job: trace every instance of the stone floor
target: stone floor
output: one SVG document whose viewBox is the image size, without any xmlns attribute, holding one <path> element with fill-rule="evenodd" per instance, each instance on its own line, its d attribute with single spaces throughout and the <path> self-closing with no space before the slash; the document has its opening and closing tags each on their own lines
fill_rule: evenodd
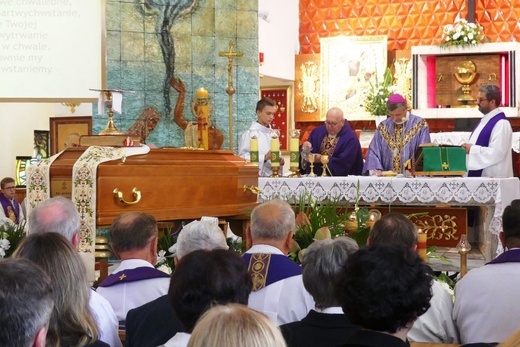
<svg viewBox="0 0 520 347">
<path fill-rule="evenodd" d="M 460 255 L 456 248 L 444 247 L 436 247 L 435 252 L 431 253 L 434 257 L 428 256 L 428 263 L 434 271 L 451 272 L 460 272 Z M 477 245 L 472 245 L 472 249 L 467 256 L 467 266 L 469 272 L 472 268 L 476 268 L 484 265 L 486 262 L 484 258 Z M 436 256 L 446 258 L 443 260 L 438 258 Z"/>
</svg>

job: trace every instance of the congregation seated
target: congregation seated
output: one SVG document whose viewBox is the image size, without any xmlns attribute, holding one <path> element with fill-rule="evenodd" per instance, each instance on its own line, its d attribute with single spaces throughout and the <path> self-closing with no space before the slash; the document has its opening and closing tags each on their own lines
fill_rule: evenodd
<svg viewBox="0 0 520 347">
<path fill-rule="evenodd" d="M 433 272 L 420 258 L 417 253 L 406 247 L 399 245 L 375 245 L 360 250 L 350 256 L 338 278 L 337 287 L 337 296 L 345 314 L 352 324 L 360 325 L 363 329 L 355 331 L 343 346 L 408 347 L 407 335 L 414 321 L 430 307 L 431 287 Z"/>
<path fill-rule="evenodd" d="M 163 344 L 171 338 L 178 332 L 183 332 L 184 329 L 169 301 L 168 295 L 164 295 L 152 301 L 129 311 L 126 318 L 126 347 L 154 347 Z M 174 263 L 176 264 L 186 255 L 196 250 L 229 249 L 223 232 L 216 224 L 206 221 L 193 221 L 182 228 L 177 239 Z"/>
<path fill-rule="evenodd" d="M 206 312 L 197 323 L 194 329 L 187 347 L 285 347 L 286 345 L 282 335 L 274 323 L 269 320 L 266 316 L 243 305 L 237 304 L 229 304 L 215 306 Z"/>
<path fill-rule="evenodd" d="M 305 287 L 314 299 L 316 308 L 312 310 L 300 321 L 281 325 L 280 328 L 289 347 L 337 346 L 348 341 L 350 335 L 359 328 L 351 324 L 344 314 L 335 293 L 335 281 L 347 260 L 358 249 L 358 245 L 353 239 L 346 237 L 330 239 L 313 242 L 307 249 L 302 261 L 303 281 Z"/>
<path fill-rule="evenodd" d="M 453 301 L 449 292 L 444 288 L 442 284 L 434 280 L 431 287 L 433 296 L 430 301 L 430 308 L 422 315 L 416 319 L 408 334 L 408 339 L 412 341 L 423 342 L 450 343 L 459 343 L 458 331 L 451 317 L 451 313 L 453 309 Z M 415 252 L 417 248 L 417 230 L 415 225 L 404 215 L 400 213 L 390 213 L 385 215 L 375 223 L 369 234 L 368 245 L 389 244 L 401 244 Z"/>
<path fill-rule="evenodd" d="M 273 199 L 254 208 L 251 215 L 251 226 L 247 231 L 252 242 L 252 246 L 243 256 L 249 272 L 254 281 L 253 291 L 249 297 L 248 307 L 265 314 L 274 322 L 279 325 L 303 319 L 314 306 L 314 301 L 303 285 L 301 268 L 287 257 L 295 227 L 295 213 L 288 203 L 279 199 Z"/>
<path fill-rule="evenodd" d="M 79 214 L 71 200 L 61 196 L 57 196 L 43 201 L 33 209 L 28 217 L 30 227 L 29 228 L 30 233 L 34 233 L 57 232 L 63 236 L 77 249 L 79 245 L 80 237 L 80 218 Z M 96 321 L 99 333 L 99 339 L 113 347 L 122 347 L 118 334 L 118 320 L 109 302 L 95 291 L 91 289 L 89 304 L 90 310 Z"/>
<path fill-rule="evenodd" d="M 516 199 L 504 209 L 502 220 L 503 232 L 499 235 L 506 251 L 490 262 L 479 268 L 473 269 L 461 279 L 457 283 L 455 287 L 455 300 L 453 312 L 453 317 L 459 330 L 462 343 L 485 342 L 502 342 L 520 328 L 520 304 L 517 299 L 518 290 L 520 283 L 520 199 Z"/>
<path fill-rule="evenodd" d="M 17 259 L 9 258 L 0 260 L 0 301 L 1 305 L 0 316 L 0 340 L 2 346 L 41 347 L 46 346 L 46 339 L 49 323 L 54 306 L 54 296 L 52 292 L 51 280 L 44 270 L 27 259 Z"/>
<path fill-rule="evenodd" d="M 158 230 L 157 223 L 154 217 L 146 213 L 130 212 L 120 215 L 115 219 L 110 228 L 110 234 L 112 249 L 118 258 L 122 260 L 118 267 L 104 280 L 100 284 L 96 291 L 110 303 L 119 321 L 124 323 L 128 311 L 158 298 L 167 293 L 170 280 L 170 276 L 162 271 L 155 269 L 154 265 L 157 261 L 157 248 Z"/>
<path fill-rule="evenodd" d="M 24 239 L 13 255 L 14 258 L 25 258 L 40 266 L 50 276 L 55 305 L 51 316 L 46 341 L 46 346 L 78 346 L 101 347 L 109 345 L 99 340 L 96 322 L 89 308 L 90 290 L 85 267 L 77 252 L 68 240 L 58 233 L 48 232 L 40 234 L 31 234 Z"/>
<path fill-rule="evenodd" d="M 208 309 L 215 305 L 222 305 L 230 303 L 237 303 L 246 305 L 252 286 L 252 281 L 240 256 L 232 251 L 217 249 L 212 251 L 200 250 L 193 251 L 181 259 L 173 272 L 168 294 L 173 309 L 183 326 L 185 332 L 178 332 L 162 346 L 167 347 L 183 347 L 187 345 L 196 322 Z"/>
</svg>

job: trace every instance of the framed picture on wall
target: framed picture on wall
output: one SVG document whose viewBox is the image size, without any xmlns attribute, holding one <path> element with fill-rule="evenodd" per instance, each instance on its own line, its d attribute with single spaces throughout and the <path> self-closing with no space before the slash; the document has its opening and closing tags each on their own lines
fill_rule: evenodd
<svg viewBox="0 0 520 347">
<path fill-rule="evenodd" d="M 37 159 L 48 158 L 49 156 L 49 131 L 43 130 L 34 130 L 33 156 L 33 158 L 39 158 Z"/>
<path fill-rule="evenodd" d="M 340 107 L 348 120 L 361 120 L 372 119 L 371 115 L 365 110 L 364 104 L 371 86 L 377 85 L 378 81 L 382 81 L 387 64 L 387 35 L 377 36 L 344 36 L 321 38 L 321 94 L 322 98 L 321 119 L 325 119 L 327 110 L 333 107 Z"/>
<path fill-rule="evenodd" d="M 274 119 L 270 126 L 274 129 L 280 129 L 280 150 L 287 151 L 289 144 L 289 130 L 295 125 L 291 108 L 292 100 L 292 86 L 274 86 L 270 87 L 260 87 L 260 97 L 262 98 L 266 97 L 271 99 L 277 103 L 277 107 Z"/>
<path fill-rule="evenodd" d="M 75 146 L 79 145 L 79 136 L 92 134 L 92 116 L 72 116 L 70 117 L 54 117 L 50 118 L 50 129 L 51 151 L 51 155 L 58 153 L 66 148 L 67 140 L 69 140 L 69 146 Z"/>
</svg>

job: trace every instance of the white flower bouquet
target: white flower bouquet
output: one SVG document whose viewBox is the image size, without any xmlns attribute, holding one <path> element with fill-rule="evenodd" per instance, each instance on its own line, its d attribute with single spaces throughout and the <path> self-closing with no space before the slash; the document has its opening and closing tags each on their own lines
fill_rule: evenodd
<svg viewBox="0 0 520 347">
<path fill-rule="evenodd" d="M 483 28 L 479 24 L 471 23 L 464 19 L 460 19 L 453 24 L 449 24 L 444 27 L 442 36 L 443 42 L 439 45 L 440 47 L 459 46 L 467 46 L 480 44 L 484 41 L 485 37 L 483 32 Z"/>
</svg>

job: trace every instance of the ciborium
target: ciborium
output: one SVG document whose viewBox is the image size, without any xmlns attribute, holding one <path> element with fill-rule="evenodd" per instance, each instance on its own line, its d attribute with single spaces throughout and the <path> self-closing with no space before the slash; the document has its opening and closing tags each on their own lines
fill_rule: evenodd
<svg viewBox="0 0 520 347">
<path fill-rule="evenodd" d="M 475 101 L 476 99 L 471 96 L 471 90 L 470 86 L 475 80 L 478 74 L 476 72 L 476 68 L 475 64 L 471 61 L 464 61 L 461 65 L 457 66 L 455 74 L 454 74 L 458 82 L 463 85 L 462 88 L 462 95 L 456 100 L 461 101 L 464 106 L 468 106 L 468 101 Z"/>
</svg>

